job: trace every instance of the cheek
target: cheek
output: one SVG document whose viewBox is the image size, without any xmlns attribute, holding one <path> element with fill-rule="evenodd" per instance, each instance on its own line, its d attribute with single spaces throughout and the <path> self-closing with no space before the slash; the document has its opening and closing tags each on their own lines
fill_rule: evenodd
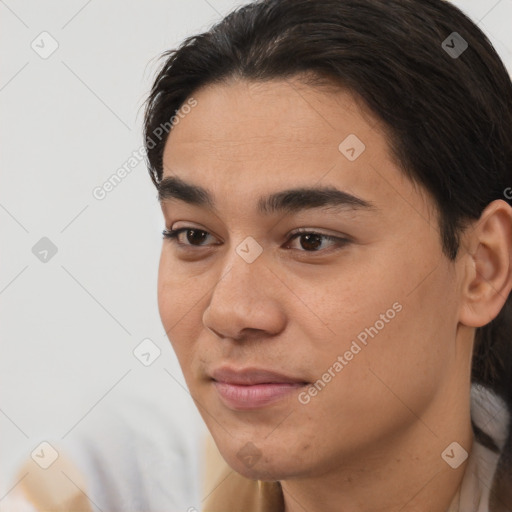
<svg viewBox="0 0 512 512">
<path fill-rule="evenodd" d="M 309 405 L 316 416 L 331 410 L 342 416 L 348 411 L 347 422 L 359 417 L 358 423 L 372 425 L 376 419 L 383 425 L 407 420 L 411 416 L 406 404 L 418 411 L 425 408 L 444 379 L 448 378 L 453 360 L 451 356 L 456 318 L 456 303 L 452 298 L 454 287 L 448 266 L 440 265 L 423 284 L 418 285 L 435 264 L 424 271 L 410 260 L 398 262 L 396 258 L 379 267 L 378 264 L 317 284 L 322 293 L 308 293 L 308 304 L 328 325 L 332 332 L 328 343 L 322 343 L 315 326 L 321 325 L 317 322 L 303 327 L 308 329 L 312 365 L 321 389 Z"/>
<path fill-rule="evenodd" d="M 162 250 L 162 252 L 159 265 L 157 295 L 159 312 L 161 320 L 168 335 L 171 339 L 171 334 L 170 330 L 175 323 L 177 300 L 179 296 L 179 283 L 176 283 L 170 270 L 170 266 L 167 261 L 168 259 Z"/>
<path fill-rule="evenodd" d="M 170 328 L 178 328 L 181 321 L 188 312 L 194 314 L 194 307 L 201 299 L 204 294 L 205 288 L 205 279 L 200 277 L 199 278 L 189 274 L 172 253 L 171 249 L 164 244 L 160 258 L 158 274 L 158 303 L 160 315 L 162 320 L 166 326 L 166 330 Z"/>
<path fill-rule="evenodd" d="M 365 318 L 365 324 L 353 327 L 360 331 L 350 338 L 357 344 L 354 356 L 349 349 L 346 354 L 351 358 L 335 380 L 334 386 L 329 390 L 328 401 L 333 409 L 337 407 L 340 412 L 349 411 L 352 418 L 357 417 L 359 423 L 365 425 L 378 425 L 380 429 L 392 431 L 412 419 L 411 411 L 420 416 L 427 409 L 437 392 L 448 381 L 454 360 L 451 354 L 453 347 L 453 328 L 455 324 L 450 317 L 449 307 L 444 306 L 446 316 L 449 320 L 441 319 L 434 315 L 442 315 L 443 304 L 435 285 L 408 295 L 401 295 L 390 310 L 385 307 L 375 310 Z M 339 353 L 345 355 L 346 346 L 340 347 Z M 384 314 L 383 320 L 379 314 Z"/>
<path fill-rule="evenodd" d="M 329 269 L 306 278 L 289 282 L 294 294 L 290 303 L 289 313 L 294 322 L 300 324 L 301 330 L 308 333 L 303 339 L 310 341 L 312 351 L 338 355 L 350 349 L 351 343 L 358 335 L 365 336 L 365 329 L 374 326 L 375 322 L 379 322 L 378 327 L 383 327 L 380 315 L 389 310 L 388 316 L 392 318 L 397 314 L 393 306 L 400 296 L 396 281 L 392 283 L 385 273 L 385 269 L 376 268 L 376 263 L 366 266 L 352 264 Z"/>
<path fill-rule="evenodd" d="M 411 411 L 420 416 L 426 410 L 440 383 L 443 363 L 439 353 L 425 351 L 425 344 L 417 343 L 418 334 L 405 306 L 380 331 L 381 323 L 375 327 L 375 320 L 365 329 L 359 332 L 365 334 L 363 343 L 356 336 L 345 338 L 338 345 L 338 350 L 333 350 L 329 357 L 316 355 L 315 365 L 317 372 L 316 393 L 307 404 L 301 406 L 304 414 L 314 418 L 309 426 L 312 430 L 319 422 L 322 426 L 322 438 L 315 441 L 315 449 L 326 454 L 338 450 L 348 453 L 368 443 L 376 443 L 414 421 L 416 417 Z M 345 443 L 342 439 L 350 439 L 350 443 Z"/>
<path fill-rule="evenodd" d="M 186 363 L 190 358 L 190 350 L 193 346 L 189 339 L 196 335 L 194 329 L 200 329 L 200 318 L 196 317 L 201 306 L 202 288 L 194 279 L 188 279 L 184 274 L 179 272 L 179 267 L 166 253 L 164 248 L 161 255 L 158 276 L 157 296 L 159 312 L 162 324 L 181 365 L 184 370 L 190 366 Z"/>
</svg>

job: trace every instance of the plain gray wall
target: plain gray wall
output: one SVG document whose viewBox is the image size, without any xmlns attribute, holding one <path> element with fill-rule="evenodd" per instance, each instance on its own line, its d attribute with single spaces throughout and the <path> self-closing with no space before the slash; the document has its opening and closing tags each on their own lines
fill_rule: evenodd
<svg viewBox="0 0 512 512">
<path fill-rule="evenodd" d="M 128 407 L 135 389 L 140 398 L 168 415 L 192 446 L 202 432 L 202 423 L 188 395 L 178 383 L 184 380 L 160 322 L 156 299 L 156 277 L 163 224 L 155 193 L 142 161 L 102 201 L 95 198 L 92 190 L 101 185 L 141 147 L 142 106 L 158 64 L 155 57 L 164 50 L 175 46 L 187 36 L 203 30 L 241 2 L 226 0 L 157 0 L 134 2 L 4 0 L 0 2 L 0 35 L 2 64 L 0 78 L 1 131 L 0 244 L 0 298 L 1 374 L 0 449 L 1 454 L 0 498 L 10 489 L 14 468 L 43 440 L 56 438 L 70 443 L 114 408 Z M 512 71 L 512 0 L 487 1 L 454 1 L 485 30 L 507 66 Z M 161 356 L 147 368 L 133 356 L 133 349 L 147 337 L 161 350 Z M 32 251 L 36 243 L 40 258 L 49 250 L 48 261 L 42 262 Z M 47 241 L 39 241 L 46 236 L 58 251 L 53 257 Z M 57 42 L 59 47 L 48 57 L 51 47 Z"/>
</svg>

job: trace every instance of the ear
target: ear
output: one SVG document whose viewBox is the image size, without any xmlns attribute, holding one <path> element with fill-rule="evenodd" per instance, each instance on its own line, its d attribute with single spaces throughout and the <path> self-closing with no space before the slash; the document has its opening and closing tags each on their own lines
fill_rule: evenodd
<svg viewBox="0 0 512 512">
<path fill-rule="evenodd" d="M 478 220 L 466 230 L 460 250 L 468 252 L 462 255 L 464 274 L 461 291 L 460 322 L 470 327 L 481 327 L 487 324 L 495 318 L 502 308 L 512 289 L 512 207 L 502 200 L 495 200 L 486 207 Z"/>
</svg>

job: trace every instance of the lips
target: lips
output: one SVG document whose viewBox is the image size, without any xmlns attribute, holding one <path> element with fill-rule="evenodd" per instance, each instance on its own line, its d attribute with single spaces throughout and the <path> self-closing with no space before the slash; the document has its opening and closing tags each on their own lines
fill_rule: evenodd
<svg viewBox="0 0 512 512">
<path fill-rule="evenodd" d="M 279 373 L 267 370 L 250 368 L 238 370 L 227 367 L 223 367 L 212 371 L 211 376 L 215 381 L 239 385 L 249 385 L 275 383 L 305 383 L 304 379 L 290 377 Z"/>
<path fill-rule="evenodd" d="M 302 379 L 289 376 L 276 372 L 263 369 L 250 368 L 238 370 L 226 367 L 222 367 L 213 371 L 211 375 L 215 388 L 224 404 L 230 409 L 239 410 L 245 410 L 261 408 L 280 401 L 298 389 L 308 384 Z"/>
</svg>

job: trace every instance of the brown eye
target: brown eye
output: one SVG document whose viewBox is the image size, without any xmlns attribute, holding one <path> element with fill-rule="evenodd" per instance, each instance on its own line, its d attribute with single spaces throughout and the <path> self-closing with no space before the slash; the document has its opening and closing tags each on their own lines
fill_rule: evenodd
<svg viewBox="0 0 512 512">
<path fill-rule="evenodd" d="M 319 252 L 323 251 L 322 244 L 325 240 L 332 242 L 330 247 L 337 246 L 341 247 L 349 243 L 349 240 L 345 238 L 333 236 L 315 232 L 301 231 L 291 235 L 290 241 L 299 238 L 299 243 L 300 247 L 299 251 L 304 252 Z"/>
<path fill-rule="evenodd" d="M 311 250 L 315 251 L 321 247 L 322 241 L 322 236 L 317 234 L 306 234 L 300 236 L 301 243 L 301 247 L 307 250 Z"/>
<path fill-rule="evenodd" d="M 207 232 L 205 231 L 193 229 L 188 229 L 186 232 L 186 240 L 192 245 L 201 245 L 201 242 L 206 238 Z"/>
<path fill-rule="evenodd" d="M 206 239 L 209 234 L 208 232 L 200 229 L 186 227 L 174 230 L 164 230 L 163 233 L 164 238 L 172 240 L 179 245 L 186 246 L 202 246 L 206 244 L 201 243 Z M 182 234 L 185 234 L 185 237 L 181 237 Z"/>
</svg>

